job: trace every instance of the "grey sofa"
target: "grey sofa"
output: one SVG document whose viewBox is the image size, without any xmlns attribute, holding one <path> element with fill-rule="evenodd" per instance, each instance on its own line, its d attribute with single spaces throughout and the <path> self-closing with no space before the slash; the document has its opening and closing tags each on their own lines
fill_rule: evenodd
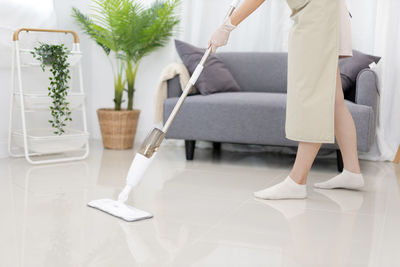
<svg viewBox="0 0 400 267">
<path fill-rule="evenodd" d="M 168 138 L 185 140 L 186 152 L 186 159 L 193 160 L 195 141 L 200 140 L 214 142 L 214 147 L 218 148 L 222 142 L 231 143 L 266 145 L 296 147 L 298 143 L 285 138 L 285 120 L 287 73 L 287 53 L 218 53 L 217 55 L 226 65 L 232 73 L 242 90 L 242 92 L 220 93 L 204 96 L 199 94 L 189 96 L 186 100 L 166 136 Z M 357 78 L 355 102 L 345 101 L 355 121 L 357 131 L 358 151 L 368 152 L 375 136 L 375 125 L 378 95 L 375 73 L 369 69 L 364 69 L 359 73 Z M 168 96 L 163 105 L 163 118 L 165 122 L 177 101 L 181 93 L 178 76 L 168 81 Z M 340 172 L 343 168 L 342 159 L 337 143 L 333 144 L 324 144 L 321 148 L 337 150 L 337 167 Z"/>
</svg>

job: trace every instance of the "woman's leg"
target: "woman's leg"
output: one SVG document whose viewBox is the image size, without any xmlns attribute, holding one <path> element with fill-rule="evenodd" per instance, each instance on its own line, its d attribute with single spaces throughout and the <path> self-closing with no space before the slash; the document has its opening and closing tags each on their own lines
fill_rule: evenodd
<svg viewBox="0 0 400 267">
<path fill-rule="evenodd" d="M 354 173 L 360 173 L 360 169 L 358 157 L 357 146 L 357 141 L 356 130 L 353 118 L 346 105 L 344 101 L 344 97 L 342 87 L 339 68 L 338 67 L 337 83 L 335 105 L 335 136 L 338 144 L 340 148 L 343 159 L 344 169 Z"/>
<path fill-rule="evenodd" d="M 344 165 L 344 172 L 323 183 L 318 183 L 314 186 L 326 189 L 341 188 L 357 189 L 364 185 L 364 181 L 360 171 L 357 149 L 356 131 L 353 119 L 344 101 L 344 97 L 342 87 L 339 67 L 338 65 L 335 100 L 335 135 L 343 157 Z M 288 177 L 283 182 L 263 190 L 254 193 L 255 197 L 266 199 L 295 198 L 299 198 L 306 197 L 306 191 L 305 186 L 309 172 L 316 156 L 322 144 L 316 143 L 299 142 L 295 163 Z"/>
<path fill-rule="evenodd" d="M 342 87 L 339 68 L 338 66 L 337 77 L 337 82 L 335 102 L 335 134 L 336 140 L 340 148 L 343 159 L 344 167 L 344 171 L 340 174 L 325 182 L 321 183 L 316 183 L 315 186 L 319 188 L 329 189 L 338 188 L 358 189 L 364 185 L 364 181 L 360 171 L 357 148 L 357 139 L 354 121 L 344 101 L 344 97 Z"/>
<path fill-rule="evenodd" d="M 284 181 L 275 185 L 254 193 L 255 197 L 263 199 L 299 199 L 307 197 L 306 185 L 307 177 L 310 170 L 313 162 L 321 146 L 321 143 L 317 143 L 299 142 L 298 148 L 296 157 L 294 165 L 291 172 Z"/>
<path fill-rule="evenodd" d="M 339 67 L 338 65 L 337 74 L 335 100 L 335 111 L 334 118 L 335 136 L 340 148 L 343 157 L 344 165 L 344 169 L 354 173 L 360 173 L 359 161 L 358 160 L 357 146 L 356 131 L 353 119 L 344 101 L 342 86 Z M 321 145 L 316 143 L 306 143 L 300 142 L 299 145 L 295 163 L 290 175 L 291 178 L 300 184 L 306 184 L 307 176 L 316 155 Z"/>
<path fill-rule="evenodd" d="M 318 143 L 299 142 L 296 158 L 294 165 L 289 175 L 295 182 L 302 185 L 306 184 L 308 174 L 310 170 L 316 156 L 322 144 Z"/>
</svg>

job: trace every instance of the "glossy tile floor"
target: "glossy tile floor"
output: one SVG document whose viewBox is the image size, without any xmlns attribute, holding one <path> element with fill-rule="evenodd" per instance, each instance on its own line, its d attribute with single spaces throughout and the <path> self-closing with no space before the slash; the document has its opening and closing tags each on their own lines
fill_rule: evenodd
<svg viewBox="0 0 400 267">
<path fill-rule="evenodd" d="M 0 267 L 33 267 L 94 266 L 98 267 L 151 266 L 308 266 L 400 266 L 400 204 L 399 167 L 393 164 L 362 161 L 362 169 L 367 182 L 364 191 L 330 190 L 315 190 L 309 185 L 309 199 L 303 200 L 259 201 L 253 199 L 252 192 L 281 181 L 287 174 L 295 156 L 275 153 L 242 153 L 222 151 L 221 155 L 214 155 L 210 149 L 197 149 L 194 162 L 185 162 L 183 147 L 162 147 L 140 186 L 135 189 L 129 202 L 133 205 L 151 212 L 156 216 L 152 220 L 128 223 L 85 206 L 88 201 L 99 198 L 116 198 L 124 183 L 124 178 L 134 154 L 133 150 L 123 151 L 103 150 L 100 143 L 93 143 L 90 157 L 86 161 L 56 165 L 36 166 L 29 165 L 24 159 L 0 159 Z M 327 179 L 336 174 L 334 159 L 318 158 L 309 177 L 309 184 Z"/>
</svg>

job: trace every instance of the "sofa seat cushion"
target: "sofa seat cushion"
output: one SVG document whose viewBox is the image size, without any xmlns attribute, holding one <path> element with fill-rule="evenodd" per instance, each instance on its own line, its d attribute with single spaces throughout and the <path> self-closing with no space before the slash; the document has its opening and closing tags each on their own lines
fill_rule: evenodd
<svg viewBox="0 0 400 267">
<path fill-rule="evenodd" d="M 167 134 L 169 138 L 215 141 L 236 143 L 259 144 L 265 144 L 266 141 L 282 145 L 287 144 L 285 137 L 284 127 L 286 102 L 286 94 L 278 93 L 234 92 L 228 93 L 218 93 L 206 96 L 198 95 L 190 96 L 186 100 Z M 176 103 L 178 98 L 169 98 L 164 103 L 164 122 L 165 122 Z"/>
<path fill-rule="evenodd" d="M 200 95 L 188 96 L 172 124 L 166 136 L 168 138 L 191 140 L 200 140 L 220 142 L 251 144 L 287 146 L 297 146 L 297 142 L 285 139 L 286 94 L 282 93 L 238 92 L 231 92 L 227 93 L 218 93 L 206 96 Z M 346 103 L 356 121 L 358 137 L 358 143 L 360 151 L 368 150 L 371 140 L 370 134 L 373 121 L 373 112 L 371 107 L 356 104 L 346 101 Z M 164 107 L 163 118 L 165 122 L 179 98 L 168 98 L 164 103 Z"/>
</svg>

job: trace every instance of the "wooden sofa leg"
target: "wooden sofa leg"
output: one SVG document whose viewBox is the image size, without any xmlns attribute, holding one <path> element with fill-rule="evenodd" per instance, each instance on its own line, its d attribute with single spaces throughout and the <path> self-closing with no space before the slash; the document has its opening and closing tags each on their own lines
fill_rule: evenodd
<svg viewBox="0 0 400 267">
<path fill-rule="evenodd" d="M 343 160 L 341 152 L 338 148 L 336 151 L 337 157 L 337 168 L 339 172 L 342 172 L 344 167 L 343 164 Z"/>
<path fill-rule="evenodd" d="M 194 156 L 195 144 L 195 140 L 185 140 L 185 144 L 186 158 L 188 160 L 193 160 Z"/>
</svg>

